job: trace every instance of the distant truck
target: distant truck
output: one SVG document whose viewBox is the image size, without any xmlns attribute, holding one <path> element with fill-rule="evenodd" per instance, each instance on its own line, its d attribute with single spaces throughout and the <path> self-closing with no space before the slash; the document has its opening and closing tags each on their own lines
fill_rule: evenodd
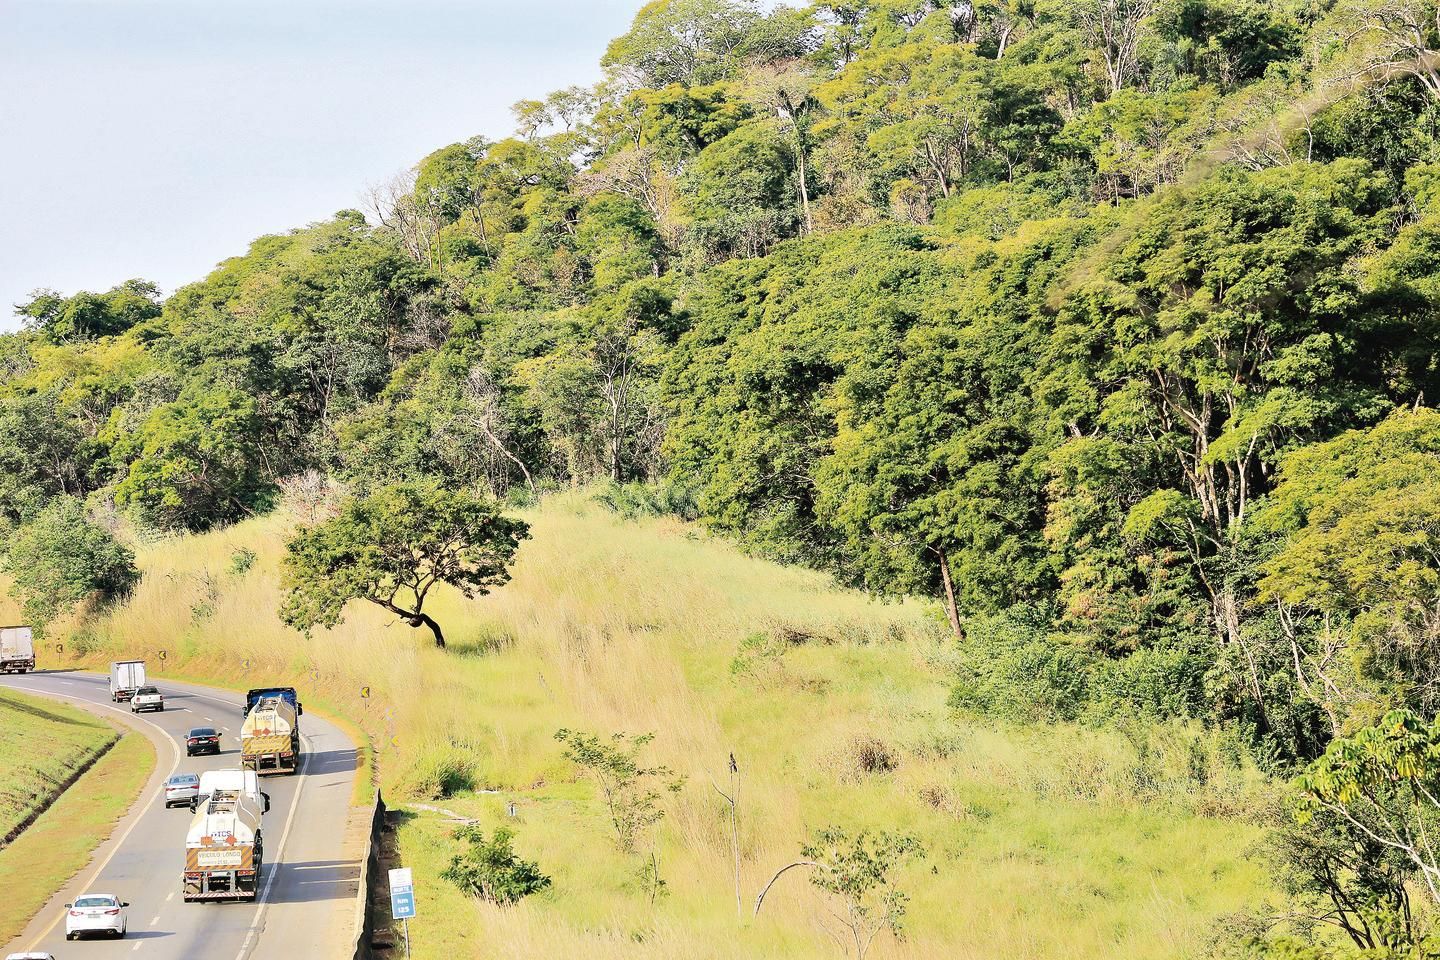
<svg viewBox="0 0 1440 960">
<path fill-rule="evenodd" d="M 35 662 L 32 628 L 27 626 L 0 626 L 0 673 L 18 672 L 22 674 L 35 669 Z"/>
<path fill-rule="evenodd" d="M 264 867 L 262 817 L 270 809 L 269 797 L 260 790 L 258 776 L 253 771 L 239 770 L 206 771 L 201 776 L 198 794 L 191 806 L 194 813 L 185 841 L 185 863 L 182 881 L 185 902 L 220 900 L 256 900 Z"/>
<path fill-rule="evenodd" d="M 125 702 L 130 700 L 141 687 L 146 686 L 145 662 L 140 660 L 112 662 L 110 674 L 110 694 L 113 702 Z"/>
<path fill-rule="evenodd" d="M 259 774 L 287 772 L 294 773 L 298 770 L 301 754 L 299 717 L 303 710 L 293 687 L 251 689 L 247 694 L 245 716 L 241 731 L 241 748 L 242 766 Z"/>
</svg>

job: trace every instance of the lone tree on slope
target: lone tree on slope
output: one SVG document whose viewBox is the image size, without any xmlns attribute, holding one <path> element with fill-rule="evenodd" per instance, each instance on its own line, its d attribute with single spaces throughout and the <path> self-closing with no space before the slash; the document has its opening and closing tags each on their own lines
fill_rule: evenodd
<svg viewBox="0 0 1440 960">
<path fill-rule="evenodd" d="M 443 490 L 431 485 L 405 483 L 384 487 L 369 495 L 347 499 L 336 516 L 313 526 L 304 526 L 288 544 L 283 567 L 284 598 L 279 613 L 285 622 L 305 632 L 318 625 L 333 627 L 342 621 L 344 607 L 350 600 L 363 599 L 388 609 L 414 628 L 429 627 L 439 648 L 446 646 L 440 625 L 422 609 L 431 589 L 438 583 L 450 584 L 470 599 L 510 580 L 509 568 L 521 540 L 529 536 L 527 523 L 499 514 L 492 503 L 471 495 Z"/>
</svg>

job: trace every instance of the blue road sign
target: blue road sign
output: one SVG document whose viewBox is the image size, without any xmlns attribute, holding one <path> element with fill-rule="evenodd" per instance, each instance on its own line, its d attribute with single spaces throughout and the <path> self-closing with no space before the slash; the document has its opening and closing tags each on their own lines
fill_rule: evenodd
<svg viewBox="0 0 1440 960">
<path fill-rule="evenodd" d="M 397 868 L 389 871 L 389 884 L 393 919 L 407 919 L 416 917 L 416 908 L 411 870 L 407 868 Z"/>
</svg>

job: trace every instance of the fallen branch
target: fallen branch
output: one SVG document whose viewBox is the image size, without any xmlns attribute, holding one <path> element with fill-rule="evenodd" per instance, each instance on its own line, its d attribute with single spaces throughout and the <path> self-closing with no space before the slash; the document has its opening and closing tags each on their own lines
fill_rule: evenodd
<svg viewBox="0 0 1440 960">
<path fill-rule="evenodd" d="M 753 916 L 757 916 L 766 895 L 775 882 L 786 872 L 794 868 L 803 866 L 824 867 L 821 863 L 809 860 L 801 860 L 790 863 L 778 870 L 760 892 L 756 901 Z"/>
</svg>

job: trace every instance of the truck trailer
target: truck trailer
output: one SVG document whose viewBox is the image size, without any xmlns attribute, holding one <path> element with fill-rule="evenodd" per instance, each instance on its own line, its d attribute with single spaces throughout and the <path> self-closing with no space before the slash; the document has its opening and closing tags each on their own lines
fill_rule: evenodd
<svg viewBox="0 0 1440 960">
<path fill-rule="evenodd" d="M 145 661 L 140 660 L 112 662 L 110 676 L 110 694 L 113 702 L 128 702 L 139 688 L 146 685 Z"/>
<path fill-rule="evenodd" d="M 198 797 L 192 802 L 193 818 L 186 836 L 182 889 L 185 902 L 224 900 L 253 900 L 257 897 L 264 868 L 262 818 L 269 808 L 269 797 L 260 791 L 256 774 L 243 770 L 225 770 L 202 773 Z"/>
<path fill-rule="evenodd" d="M 260 774 L 288 772 L 295 773 L 299 765 L 301 750 L 298 719 L 298 705 L 281 696 L 268 696 L 258 699 L 250 706 L 241 729 L 241 754 L 243 767 Z"/>
<path fill-rule="evenodd" d="M 0 626 L 0 673 L 18 672 L 22 674 L 35 669 L 35 661 L 32 628 L 27 626 Z"/>
</svg>

